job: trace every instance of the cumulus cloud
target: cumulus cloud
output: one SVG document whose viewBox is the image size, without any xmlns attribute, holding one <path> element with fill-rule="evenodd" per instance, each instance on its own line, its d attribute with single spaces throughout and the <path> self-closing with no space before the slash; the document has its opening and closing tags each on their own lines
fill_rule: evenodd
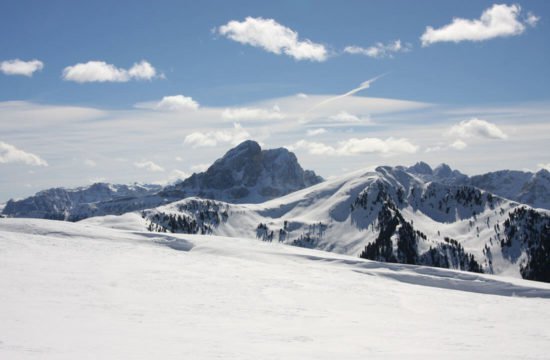
<svg viewBox="0 0 550 360">
<path fill-rule="evenodd" d="M 194 100 L 190 97 L 185 96 L 181 95 L 167 96 L 163 97 L 155 106 L 156 109 L 163 110 L 173 111 L 186 110 L 188 109 L 193 110 L 197 110 L 199 107 L 199 103 Z"/>
<path fill-rule="evenodd" d="M 526 26 L 524 25 L 535 26 L 538 20 L 536 15 L 529 13 L 527 19 L 523 20 L 521 17 L 521 7 L 517 5 L 496 4 L 484 11 L 479 19 L 472 20 L 459 18 L 454 18 L 451 23 L 440 28 L 435 29 L 429 25 L 420 38 L 424 47 L 439 42 L 483 41 L 499 37 L 505 37 L 518 35 L 524 33 Z"/>
<path fill-rule="evenodd" d="M 29 153 L 17 148 L 14 146 L 4 142 L 0 141 L 0 164 L 16 163 L 20 163 L 33 166 L 48 166 L 47 162 L 35 154 Z"/>
<path fill-rule="evenodd" d="M 194 132 L 186 136 L 184 140 L 184 144 L 192 146 L 193 148 L 202 147 L 209 147 L 216 146 L 219 144 L 227 144 L 236 145 L 250 138 L 250 134 L 238 123 L 234 123 L 233 129 L 207 132 Z"/>
<path fill-rule="evenodd" d="M 308 95 L 304 93 L 299 93 L 295 95 L 297 96 L 296 97 L 300 98 L 301 99 L 307 99 L 308 97 Z"/>
<path fill-rule="evenodd" d="M 323 128 L 318 128 L 316 129 L 311 129 L 307 130 L 307 136 L 311 137 L 321 135 L 327 132 L 327 130 Z"/>
<path fill-rule="evenodd" d="M 270 19 L 248 17 L 243 21 L 239 21 L 233 20 L 221 26 L 217 29 L 218 33 L 228 38 L 237 42 L 261 48 L 267 51 L 278 55 L 285 54 L 297 60 L 323 61 L 327 59 L 328 52 L 324 45 L 313 42 L 307 39 L 300 40 L 297 33 L 291 29 L 280 24 L 274 20 Z"/>
<path fill-rule="evenodd" d="M 157 164 L 151 161 L 143 161 L 141 162 L 136 162 L 135 161 L 134 166 L 141 169 L 144 169 L 150 172 L 164 172 L 165 170 L 164 168 Z"/>
<path fill-rule="evenodd" d="M 302 149 L 307 150 L 310 154 L 315 155 L 344 156 L 349 156 L 365 154 L 379 154 L 384 155 L 409 154 L 418 152 L 419 147 L 415 145 L 403 138 L 397 139 L 391 137 L 386 139 L 372 138 L 361 138 L 363 139 L 353 138 L 338 142 L 338 146 L 332 146 L 317 142 L 312 142 L 305 140 L 300 140 L 290 147 L 292 150 L 297 149 Z"/>
<path fill-rule="evenodd" d="M 34 74 L 34 72 L 42 70 L 44 66 L 43 62 L 35 59 L 29 61 L 25 61 L 18 59 L 13 59 L 0 62 L 0 71 L 6 75 L 20 75 L 30 77 Z"/>
<path fill-rule="evenodd" d="M 380 42 L 379 42 L 374 45 L 367 48 L 360 47 L 354 45 L 345 47 L 343 52 L 350 54 L 355 54 L 362 55 L 374 58 L 393 58 L 394 54 L 401 52 L 409 52 L 412 46 L 409 44 L 403 44 L 400 40 L 396 40 L 385 44 Z"/>
<path fill-rule="evenodd" d="M 506 139 L 508 136 L 498 127 L 494 124 L 484 120 L 473 118 L 473 119 L 461 121 L 459 124 L 453 125 L 449 131 L 449 134 L 454 135 L 461 137 L 474 137 L 490 139 Z"/>
<path fill-rule="evenodd" d="M 78 83 L 95 82 L 127 82 L 131 80 L 151 80 L 157 76 L 156 70 L 151 64 L 144 60 L 133 65 L 130 69 L 118 68 L 112 64 L 109 64 L 103 61 L 89 61 L 86 63 L 79 63 L 75 65 L 66 67 L 63 71 L 63 79 L 67 81 L 73 81 Z"/>
<path fill-rule="evenodd" d="M 243 107 L 241 108 L 229 108 L 225 109 L 222 113 L 222 118 L 234 121 L 238 120 L 242 121 L 261 120 L 277 120 L 282 119 L 286 116 L 279 111 L 278 107 L 274 107 L 273 111 L 259 108 L 249 108 Z"/>
<path fill-rule="evenodd" d="M 337 114 L 329 117 L 330 120 L 341 123 L 370 124 L 372 123 L 371 119 L 367 117 L 360 117 L 358 116 L 345 111 L 342 111 Z"/>
<path fill-rule="evenodd" d="M 467 143 L 459 139 L 450 144 L 450 147 L 456 150 L 462 150 L 466 148 L 467 147 Z"/>
</svg>

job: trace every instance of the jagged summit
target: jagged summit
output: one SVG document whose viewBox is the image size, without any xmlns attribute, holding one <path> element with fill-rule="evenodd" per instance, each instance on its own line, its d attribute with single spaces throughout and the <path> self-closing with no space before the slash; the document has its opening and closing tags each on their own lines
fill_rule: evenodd
<svg viewBox="0 0 550 360">
<path fill-rule="evenodd" d="M 293 153 L 284 148 L 262 150 L 258 143 L 248 139 L 230 150 L 221 158 L 217 160 L 203 173 L 194 174 L 189 178 L 180 183 L 166 189 L 165 193 L 183 192 L 202 197 L 241 203 L 246 202 L 257 203 L 288 194 L 289 193 L 321 182 L 322 178 L 318 176 L 312 171 L 304 170 Z"/>
<path fill-rule="evenodd" d="M 432 175 L 433 171 L 429 164 L 421 161 L 419 162 L 418 162 L 414 165 L 407 168 L 407 170 L 413 173 L 417 174 Z"/>
<path fill-rule="evenodd" d="M 122 185 L 99 183 L 74 189 L 54 188 L 41 191 L 33 196 L 20 200 L 10 200 L 1 213 L 11 217 L 24 217 L 43 218 L 74 221 L 93 216 L 122 213 L 154 207 L 191 196 L 195 196 L 232 202 L 246 202 L 257 203 L 272 199 L 318 183 L 324 180 L 312 171 L 304 170 L 293 153 L 284 148 L 262 150 L 258 142 L 247 140 L 226 152 L 224 156 L 214 162 L 205 172 L 194 174 L 189 178 L 174 185 L 170 185 L 163 188 L 158 185 Z"/>
</svg>

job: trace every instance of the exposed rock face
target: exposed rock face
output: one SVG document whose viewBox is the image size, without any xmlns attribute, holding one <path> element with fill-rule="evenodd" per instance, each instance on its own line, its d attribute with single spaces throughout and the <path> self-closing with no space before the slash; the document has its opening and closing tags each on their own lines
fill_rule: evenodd
<svg viewBox="0 0 550 360">
<path fill-rule="evenodd" d="M 284 148 L 262 150 L 257 142 L 249 140 L 230 150 L 221 158 L 217 160 L 205 172 L 193 175 L 184 181 L 166 189 L 164 193 L 172 195 L 178 192 L 190 195 L 239 203 L 249 202 L 254 203 L 261 202 L 290 193 L 321 182 L 322 178 L 318 176 L 312 171 L 302 169 L 293 153 Z"/>
</svg>

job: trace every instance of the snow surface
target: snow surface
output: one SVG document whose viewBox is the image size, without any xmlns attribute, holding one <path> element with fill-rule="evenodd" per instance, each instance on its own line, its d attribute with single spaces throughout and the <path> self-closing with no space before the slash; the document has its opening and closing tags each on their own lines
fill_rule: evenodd
<svg viewBox="0 0 550 360">
<path fill-rule="evenodd" d="M 246 239 L 195 235 L 183 235 L 117 230 L 84 222 L 78 223 L 25 219 L 0 219 L 0 359 L 284 359 L 444 358 L 457 359 L 487 358 L 494 359 L 547 359 L 550 348 L 550 285 L 518 279 L 432 268 L 373 262 L 337 254 Z M 112 227 L 132 228 L 138 220 L 135 215 L 108 218 Z"/>
<path fill-rule="evenodd" d="M 494 196 L 492 203 L 488 202 L 488 194 L 475 188 L 428 182 L 399 168 L 380 167 L 356 171 L 260 204 L 234 204 L 191 197 L 159 207 L 117 217 L 110 216 L 85 219 L 84 223 L 128 230 L 146 231 L 155 214 L 181 215 L 197 219 L 197 213 L 212 210 L 211 205 L 216 204 L 218 213 L 224 211 L 228 214 L 227 219 L 212 225 L 212 235 L 247 238 L 261 238 L 257 227 L 263 223 L 269 232 L 274 234 L 272 241 L 279 241 L 279 234 L 284 229 L 285 237 L 281 242 L 309 247 L 358 257 L 368 244 L 374 242 L 379 235 L 377 214 L 382 205 L 373 203 L 379 192 L 378 185 L 382 185 L 395 199 L 398 188 L 403 190 L 404 200 L 400 210 L 404 218 L 425 235 L 426 239 L 418 239 L 419 252 L 423 253 L 443 242 L 447 237 L 458 241 L 481 265 L 485 272 L 521 278 L 520 268 L 529 259 L 525 250 L 517 249 L 517 256 L 511 257 L 502 251 L 500 239 L 504 238 L 504 222 L 519 204 Z M 480 192 L 479 205 L 472 201 L 460 202 L 451 195 L 459 188 Z M 364 209 L 357 206 L 351 212 L 351 207 L 359 196 L 368 191 L 369 202 Z M 306 243 L 300 242 L 305 236 L 314 240 Z M 541 213 L 550 214 L 547 210 L 539 209 Z M 147 219 L 140 219 L 144 213 Z M 447 206 L 452 211 L 444 211 Z"/>
</svg>

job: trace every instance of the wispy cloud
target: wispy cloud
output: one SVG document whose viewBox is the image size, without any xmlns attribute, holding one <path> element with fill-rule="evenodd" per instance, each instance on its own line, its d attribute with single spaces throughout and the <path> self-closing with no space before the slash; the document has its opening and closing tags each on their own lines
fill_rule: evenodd
<svg viewBox="0 0 550 360">
<path fill-rule="evenodd" d="M 316 129 L 311 129 L 307 130 L 307 136 L 310 137 L 321 135 L 327 133 L 327 130 L 323 128 L 318 128 Z"/>
<path fill-rule="evenodd" d="M 323 61 L 327 60 L 328 52 L 324 45 L 313 42 L 307 39 L 300 40 L 297 32 L 280 24 L 273 19 L 247 17 L 244 21 L 239 21 L 233 20 L 224 25 L 220 26 L 217 30 L 218 33 L 230 39 L 240 43 L 258 47 L 275 54 L 285 54 L 297 60 Z"/>
<path fill-rule="evenodd" d="M 508 136 L 496 125 L 485 120 L 474 118 L 473 119 L 461 121 L 459 124 L 453 125 L 449 131 L 449 135 L 455 135 L 461 137 L 474 137 L 490 139 L 501 139 L 499 140 L 507 139 Z"/>
<path fill-rule="evenodd" d="M 234 123 L 233 129 L 215 131 L 205 132 L 196 131 L 186 136 L 184 140 L 184 144 L 192 146 L 193 148 L 202 147 L 209 147 L 216 146 L 219 144 L 228 144 L 235 145 L 245 140 L 250 138 L 250 134 L 238 123 Z"/>
<path fill-rule="evenodd" d="M 313 106 L 310 110 L 312 110 L 323 105 L 325 105 L 336 100 L 344 98 L 355 94 L 361 91 L 368 89 L 371 85 L 373 83 L 380 78 L 386 75 L 382 74 L 366 81 L 362 82 L 358 87 L 351 90 L 343 94 L 329 98 Z"/>
<path fill-rule="evenodd" d="M 222 113 L 222 118 L 227 120 L 236 121 L 266 120 L 277 120 L 282 119 L 285 117 L 278 108 L 271 110 L 259 108 L 253 108 L 243 107 L 241 108 L 229 108 L 225 109 Z"/>
<path fill-rule="evenodd" d="M 62 76 L 64 80 L 80 83 L 93 82 L 127 82 L 131 80 L 151 80 L 157 76 L 157 70 L 148 62 L 143 59 L 140 63 L 135 63 L 130 69 L 119 68 L 112 64 L 109 64 L 103 61 L 89 61 L 85 63 L 80 63 L 64 68 Z"/>
<path fill-rule="evenodd" d="M 48 166 L 48 163 L 37 155 L 21 150 L 10 144 L 0 141 L 0 164 L 16 163 L 20 163 L 33 166 Z"/>
<path fill-rule="evenodd" d="M 91 159 L 86 159 L 85 161 L 84 159 L 84 163 L 87 167 L 91 167 L 92 168 L 97 166 L 97 165 L 96 161 L 95 161 Z"/>
<path fill-rule="evenodd" d="M 165 170 L 163 167 L 157 164 L 152 161 L 142 161 L 140 162 L 135 162 L 134 165 L 137 168 L 144 169 L 150 172 L 164 172 Z"/>
<path fill-rule="evenodd" d="M 483 41 L 499 37 L 505 37 L 519 35 L 525 31 L 526 25 L 535 26 L 538 21 L 538 16 L 528 12 L 528 16 L 525 20 L 521 18 L 521 7 L 517 5 L 496 4 L 482 12 L 481 18 L 472 20 L 460 18 L 454 18 L 451 23 L 437 29 L 430 26 L 428 26 L 420 38 L 424 47 L 439 42 Z"/>
<path fill-rule="evenodd" d="M 39 60 L 33 59 L 35 60 L 25 61 L 18 59 L 13 59 L 0 62 L 0 71 L 6 75 L 18 75 L 30 77 L 34 74 L 34 72 L 42 70 L 44 66 L 43 62 Z"/>
<path fill-rule="evenodd" d="M 393 58 L 394 54 L 402 52 L 407 52 L 411 50 L 412 46 L 411 44 L 403 44 L 400 40 L 396 40 L 385 44 L 380 42 L 379 42 L 372 46 L 365 48 L 358 46 L 352 45 L 344 48 L 344 52 L 350 54 L 355 54 L 367 56 L 373 58 Z"/>
</svg>

